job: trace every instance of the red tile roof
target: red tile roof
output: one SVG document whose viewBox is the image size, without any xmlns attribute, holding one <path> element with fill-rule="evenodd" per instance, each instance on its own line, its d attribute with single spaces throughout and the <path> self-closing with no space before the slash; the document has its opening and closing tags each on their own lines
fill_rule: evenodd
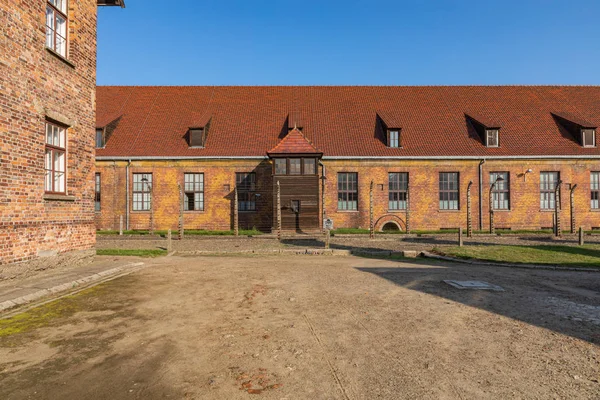
<svg viewBox="0 0 600 400">
<path fill-rule="evenodd" d="M 268 153 L 269 155 L 288 154 L 321 154 L 302 133 L 300 130 L 295 127 L 272 149 Z"/>
<path fill-rule="evenodd" d="M 97 95 L 97 125 L 102 126 L 117 121 L 105 149 L 97 149 L 97 155 L 126 157 L 147 156 L 179 157 L 184 156 L 263 156 L 277 144 L 287 126 L 301 126 L 303 136 L 326 156 L 413 156 L 471 156 L 600 155 L 600 148 L 582 148 L 576 139 L 553 118 L 552 113 L 560 113 L 596 126 L 600 125 L 600 86 L 473 86 L 469 87 L 99 87 Z M 486 148 L 465 115 L 472 115 L 500 126 L 500 148 Z M 205 148 L 189 148 L 185 138 L 188 129 L 210 121 Z M 402 148 L 387 148 L 382 125 L 392 128 L 401 128 Z"/>
</svg>

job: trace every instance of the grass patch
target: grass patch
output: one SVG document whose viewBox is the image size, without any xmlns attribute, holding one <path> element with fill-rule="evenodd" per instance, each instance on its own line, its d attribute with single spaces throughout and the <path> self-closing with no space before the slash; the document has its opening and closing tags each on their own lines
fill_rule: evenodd
<svg viewBox="0 0 600 400">
<path fill-rule="evenodd" d="M 85 300 L 89 298 L 92 293 L 95 297 L 103 288 L 100 286 L 87 289 L 74 295 L 69 296 L 56 300 L 5 319 L 0 319 L 0 338 L 29 332 L 36 329 L 50 325 L 57 319 L 71 316 L 80 311 L 86 310 L 89 306 Z"/>
<path fill-rule="evenodd" d="M 96 254 L 100 256 L 130 256 L 145 257 L 150 258 L 164 256 L 168 254 L 166 250 L 156 249 L 97 249 Z"/>
<path fill-rule="evenodd" d="M 433 250 L 438 253 L 464 259 L 476 259 L 495 262 L 516 263 L 569 266 L 578 267 L 592 267 L 596 268 L 600 267 L 600 245 L 585 245 L 580 247 L 555 245 L 517 246 L 495 245 L 487 246 L 467 246 L 463 247 L 437 248 Z"/>
<path fill-rule="evenodd" d="M 228 236 L 233 236 L 235 231 L 225 231 L 203 230 L 196 230 L 193 229 L 189 230 L 184 230 L 184 235 Z M 261 235 L 264 233 L 255 229 L 249 230 L 239 230 L 239 236 L 256 236 Z M 126 231 L 122 231 L 124 235 L 148 235 L 150 234 L 148 230 L 130 230 Z M 97 235 L 109 236 L 112 235 L 119 235 L 119 231 L 111 230 L 97 230 Z M 168 232 L 167 230 L 156 230 L 153 235 L 166 236 Z M 178 231 L 174 230 L 173 229 L 172 234 L 174 237 L 178 235 Z"/>
</svg>

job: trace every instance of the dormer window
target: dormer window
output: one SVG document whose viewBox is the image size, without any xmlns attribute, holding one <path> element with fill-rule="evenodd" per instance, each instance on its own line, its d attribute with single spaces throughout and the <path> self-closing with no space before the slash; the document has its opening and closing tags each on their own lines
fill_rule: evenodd
<svg viewBox="0 0 600 400">
<path fill-rule="evenodd" d="M 98 148 L 104 148 L 105 146 L 105 140 L 104 129 L 100 128 L 97 128 L 96 131 L 96 136 L 95 143 L 96 143 L 95 147 Z"/>
<path fill-rule="evenodd" d="M 192 147 L 205 147 L 205 130 L 202 128 L 190 128 L 188 132 L 189 139 L 189 146 Z"/>
<path fill-rule="evenodd" d="M 499 130 L 497 129 L 486 129 L 486 146 L 489 147 L 499 147 Z"/>
<path fill-rule="evenodd" d="M 583 147 L 594 147 L 596 146 L 595 139 L 595 133 L 596 135 L 595 129 L 582 129 L 581 131 L 582 141 Z"/>
<path fill-rule="evenodd" d="M 400 146 L 400 130 L 398 129 L 392 129 L 388 130 L 388 147 L 393 148 L 399 148 Z"/>
</svg>

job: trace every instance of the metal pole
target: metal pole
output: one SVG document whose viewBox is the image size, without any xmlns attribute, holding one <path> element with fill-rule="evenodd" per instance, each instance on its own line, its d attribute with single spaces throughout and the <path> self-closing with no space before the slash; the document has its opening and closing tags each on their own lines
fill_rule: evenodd
<svg viewBox="0 0 600 400">
<path fill-rule="evenodd" d="M 370 239 L 374 239 L 374 206 L 373 195 L 374 183 L 375 182 L 371 181 L 370 186 Z"/>
</svg>

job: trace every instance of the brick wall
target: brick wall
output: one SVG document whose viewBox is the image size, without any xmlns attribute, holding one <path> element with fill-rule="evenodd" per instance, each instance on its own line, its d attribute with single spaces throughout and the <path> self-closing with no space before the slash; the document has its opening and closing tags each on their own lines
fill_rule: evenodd
<svg viewBox="0 0 600 400">
<path fill-rule="evenodd" d="M 95 241 L 93 202 L 96 54 L 96 26 L 97 8 L 95 0 L 69 0 L 69 27 L 68 62 L 45 48 L 45 22 L 46 2 L 38 0 L 13 0 L 0 2 L 0 73 L 0 266 L 33 259 L 38 256 L 91 249 Z M 67 137 L 67 197 L 59 200 L 44 199 L 44 163 L 45 123 L 48 118 L 69 126 Z"/>
<path fill-rule="evenodd" d="M 462 227 L 467 228 L 467 208 L 466 192 L 469 181 L 474 181 L 471 190 L 473 227 L 478 230 L 479 216 L 479 160 L 434 161 L 326 160 L 326 209 L 328 216 L 334 219 L 336 227 L 369 227 L 369 187 L 372 179 L 375 185 L 374 196 L 374 215 L 376 220 L 381 219 L 379 227 L 387 220 L 399 221 L 404 229 L 405 211 L 388 211 L 388 172 L 409 172 L 411 224 L 412 230 L 427 230 Z M 232 228 L 232 193 L 235 182 L 235 173 L 256 171 L 260 197 L 258 213 L 240 214 L 240 221 L 247 227 L 269 227 L 271 222 L 272 196 L 271 164 L 266 161 L 248 160 L 208 160 L 204 161 L 133 161 L 130 167 L 130 177 L 135 172 L 153 172 L 155 223 L 155 229 L 177 229 L 178 211 L 177 182 L 183 184 L 183 173 L 188 172 L 203 172 L 205 176 L 205 212 L 185 212 L 185 229 L 227 230 Z M 575 194 L 575 206 L 577 225 L 585 228 L 600 227 L 600 212 L 590 210 L 590 171 L 597 170 L 597 162 L 568 160 L 554 161 L 488 161 L 482 166 L 483 176 L 482 229 L 489 229 L 489 172 L 510 172 L 510 211 L 496 211 L 495 216 L 496 228 L 539 229 L 553 225 L 553 212 L 540 210 L 539 180 L 541 171 L 560 171 L 564 183 L 562 193 L 562 229 L 569 229 L 570 212 L 568 184 L 578 184 Z M 126 218 L 126 162 L 97 161 L 97 169 L 102 175 L 102 211 L 95 216 L 98 229 L 118 229 L 119 214 Z M 337 176 L 338 172 L 358 172 L 359 198 L 358 212 L 337 211 Z M 460 211 L 439 211 L 439 172 L 460 172 Z M 130 229 L 149 229 L 150 212 L 130 212 Z M 229 190 L 224 190 L 224 185 L 229 185 Z M 530 168 L 532 173 L 523 175 Z"/>
</svg>

